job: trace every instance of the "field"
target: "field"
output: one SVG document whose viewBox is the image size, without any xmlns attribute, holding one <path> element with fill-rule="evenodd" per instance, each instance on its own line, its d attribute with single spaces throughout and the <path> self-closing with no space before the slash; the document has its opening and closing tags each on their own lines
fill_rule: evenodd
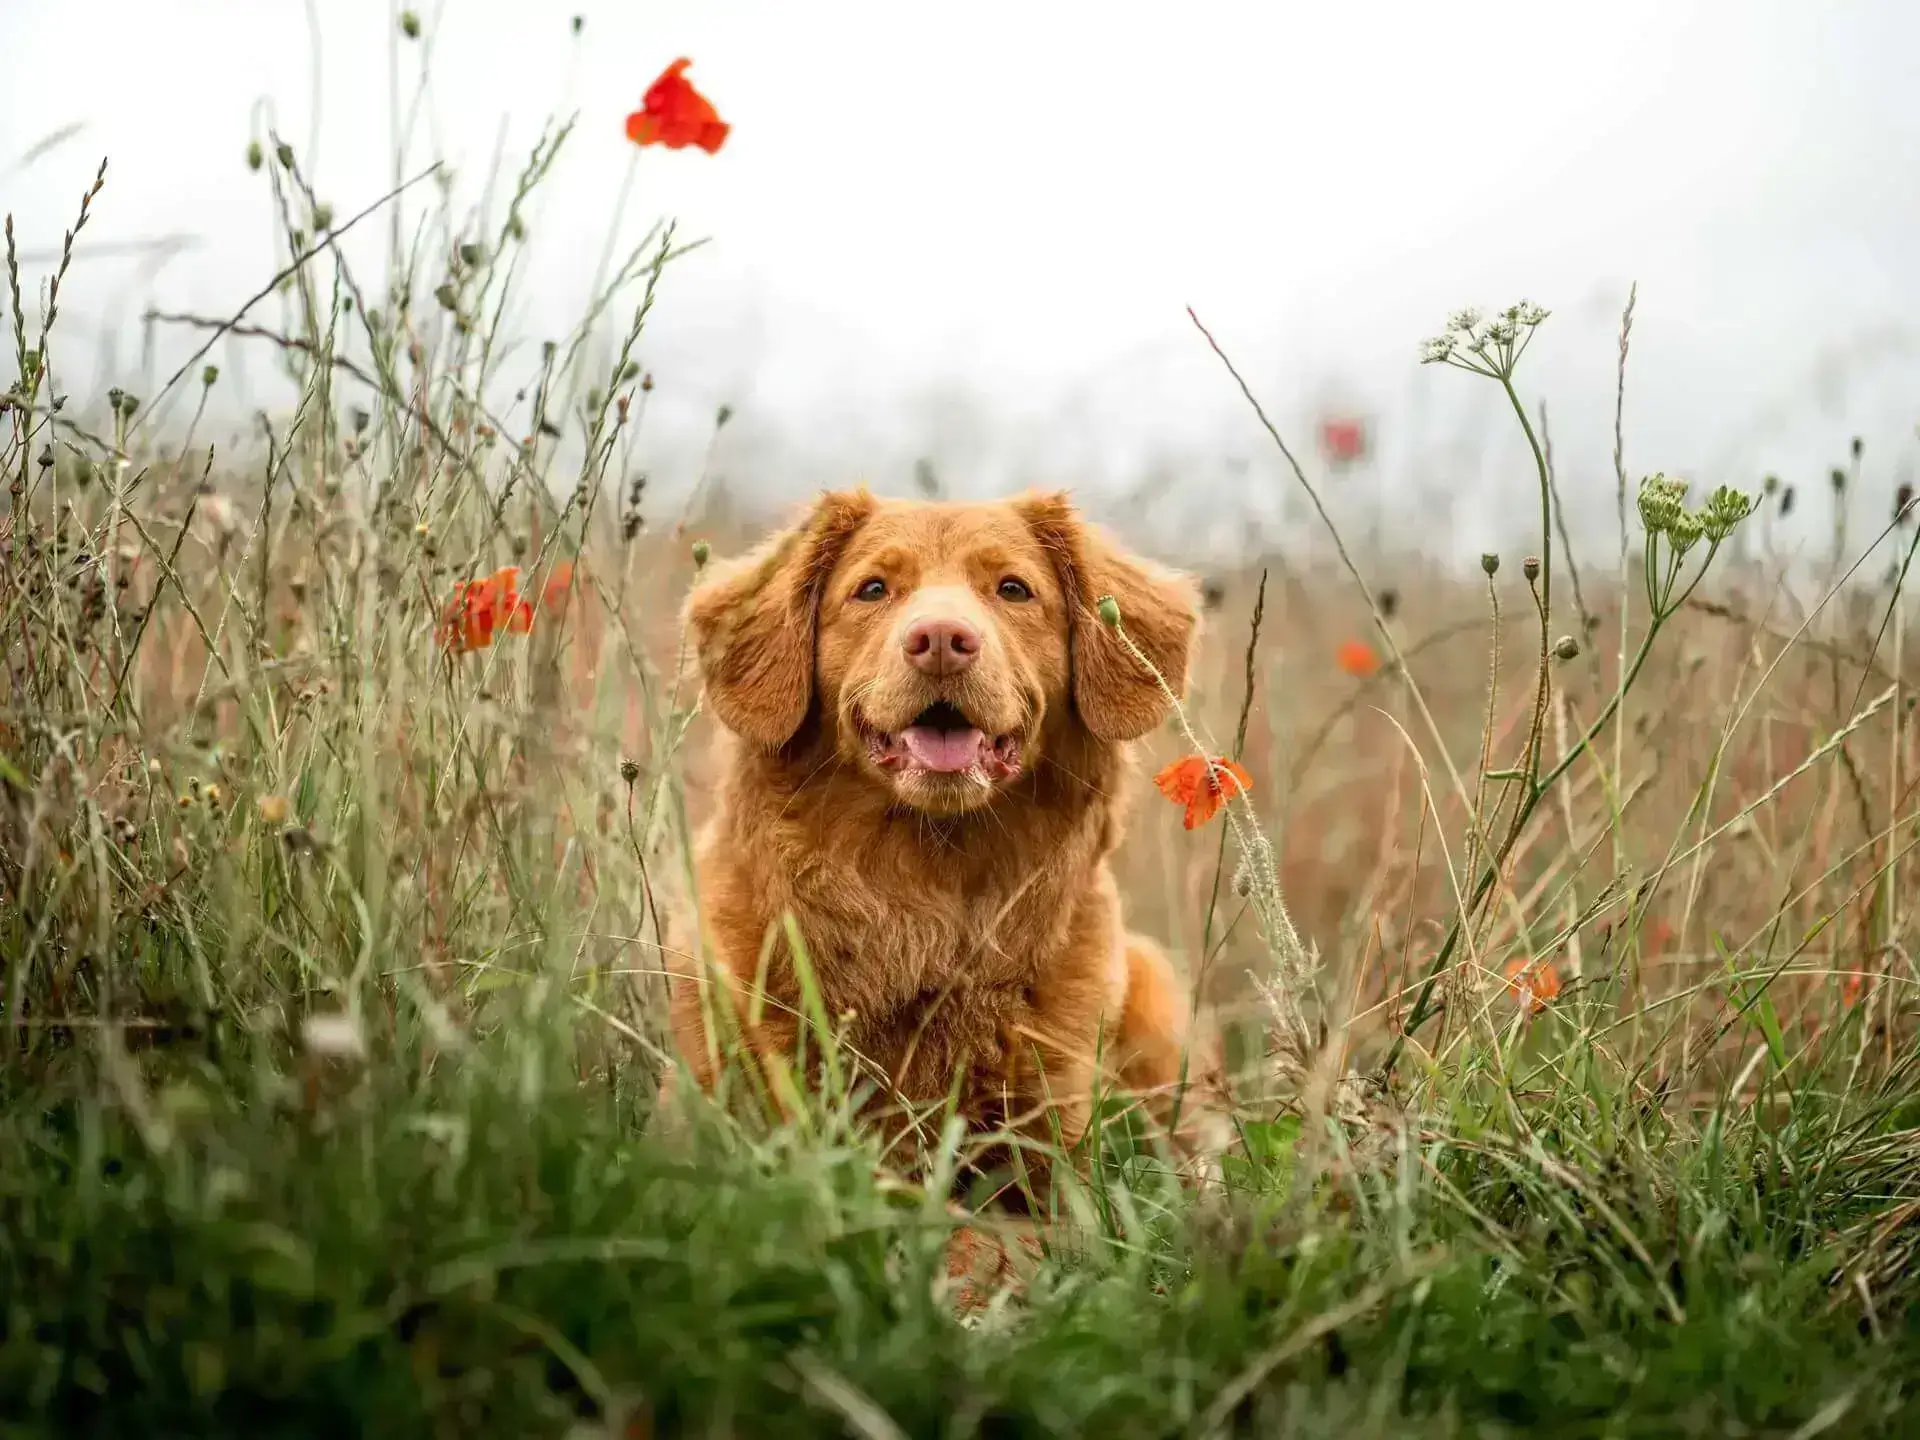
<svg viewBox="0 0 1920 1440">
<path fill-rule="evenodd" d="M 674 283 L 670 230 L 612 269 L 607 304 L 534 363 L 495 346 L 539 153 L 480 216 L 411 195 L 423 239 L 382 275 L 356 273 L 291 149 L 272 141 L 251 157 L 280 214 L 285 267 L 244 313 L 174 330 L 180 373 L 154 396 L 69 391 L 55 287 L 14 289 L 0 458 L 11 500 L 0 530 L 0 958 L 0 1420 L 11 1433 L 985 1435 L 1911 1434 L 1920 1423 L 1920 1082 L 1913 955 L 1919 815 L 1902 584 L 1919 534 L 1864 440 L 1826 476 L 1722 492 L 1619 473 L 1618 534 L 1566 534 L 1522 353 L 1544 316 L 1524 306 L 1454 323 L 1429 349 L 1436 384 L 1485 386 L 1531 443 L 1511 503 L 1540 515 L 1533 549 L 1461 568 L 1325 543 L 1207 576 L 1206 641 L 1182 716 L 1146 744 L 1122 878 L 1134 923 L 1172 945 L 1231 1053 L 1232 1142 L 1197 1179 L 1118 1103 L 1058 1177 L 1045 1256 L 960 1298 L 945 1273 L 958 1133 L 934 1175 L 905 1173 L 830 1092 L 776 1126 L 744 1082 L 658 1122 L 663 953 L 695 945 L 687 845 L 709 802 L 708 732 L 677 618 L 698 567 L 758 533 L 719 491 L 660 507 L 631 463 L 654 384 L 636 359 L 656 287 Z M 200 342 L 246 336 L 296 395 L 249 447 L 210 446 L 199 422 L 224 382 Z M 1251 793 L 1191 833 L 1146 777 L 1199 747 L 1245 764 Z M 1772 531 L 1786 505 L 1829 506 L 1867 486 L 1885 525 L 1794 568 Z M 455 594 L 514 566 L 513 595 L 484 637 L 446 622 Z"/>
</svg>

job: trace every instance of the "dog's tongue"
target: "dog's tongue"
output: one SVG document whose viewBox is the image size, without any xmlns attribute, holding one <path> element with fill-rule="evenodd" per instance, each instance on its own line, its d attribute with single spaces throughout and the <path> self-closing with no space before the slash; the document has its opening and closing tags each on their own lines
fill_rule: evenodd
<svg viewBox="0 0 1920 1440">
<path fill-rule="evenodd" d="M 982 760 L 985 747 L 982 731 L 973 728 L 945 730 L 926 726 L 911 726 L 900 733 L 911 759 L 926 770 L 944 773 L 963 772 Z"/>
</svg>

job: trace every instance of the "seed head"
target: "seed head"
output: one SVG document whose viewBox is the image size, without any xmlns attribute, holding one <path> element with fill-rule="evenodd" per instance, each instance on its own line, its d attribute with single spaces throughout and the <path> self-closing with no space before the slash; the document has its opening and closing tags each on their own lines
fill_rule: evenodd
<svg viewBox="0 0 1920 1440">
<path fill-rule="evenodd" d="M 1532 582 L 1537 580 L 1540 572 L 1541 564 L 1539 558 L 1535 556 L 1525 556 L 1522 565 L 1523 576 L 1527 581 Z"/>
<path fill-rule="evenodd" d="M 1480 565 L 1486 575 L 1490 577 L 1496 575 L 1500 567 L 1500 558 L 1497 553 L 1485 552 L 1480 556 Z"/>
<path fill-rule="evenodd" d="M 1121 611 L 1116 599 L 1112 595 L 1100 596 L 1096 603 L 1096 610 L 1100 620 L 1110 628 L 1118 628 L 1121 622 Z"/>
<path fill-rule="evenodd" d="M 1716 488 L 1709 497 L 1705 507 L 1698 517 L 1702 531 L 1707 539 L 1717 544 L 1725 539 L 1751 511 L 1754 503 L 1753 498 L 1728 486 L 1723 485 Z"/>
<path fill-rule="evenodd" d="M 640 768 L 637 762 L 630 758 L 623 758 L 619 765 L 619 774 L 624 783 L 631 787 L 637 780 L 640 773 Z"/>
<path fill-rule="evenodd" d="M 1561 661 L 1570 661 L 1576 658 L 1580 652 L 1580 646 L 1572 635 L 1563 635 L 1555 642 L 1554 653 Z"/>
<path fill-rule="evenodd" d="M 704 540 L 696 540 L 691 547 L 691 555 L 696 568 L 703 568 L 710 559 L 711 551 L 709 543 Z"/>
</svg>

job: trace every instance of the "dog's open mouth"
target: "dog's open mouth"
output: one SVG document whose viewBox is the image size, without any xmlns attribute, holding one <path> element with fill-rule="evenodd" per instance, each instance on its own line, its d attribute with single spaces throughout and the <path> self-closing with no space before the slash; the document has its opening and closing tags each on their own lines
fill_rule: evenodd
<svg viewBox="0 0 1920 1440">
<path fill-rule="evenodd" d="M 896 733 L 869 731 L 868 744 L 874 760 L 884 768 L 933 775 L 963 776 L 976 773 L 989 780 L 1005 780 L 1020 772 L 1020 738 L 1012 733 L 992 738 L 951 702 L 941 701 L 926 708 L 907 726 Z"/>
</svg>

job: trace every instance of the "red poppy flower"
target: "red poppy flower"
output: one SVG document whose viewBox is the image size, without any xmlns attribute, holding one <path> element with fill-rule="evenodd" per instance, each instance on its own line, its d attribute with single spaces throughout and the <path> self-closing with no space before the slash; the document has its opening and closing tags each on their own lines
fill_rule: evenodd
<svg viewBox="0 0 1920 1440">
<path fill-rule="evenodd" d="M 661 144 L 672 150 L 691 145 L 716 154 L 726 139 L 731 127 L 720 119 L 714 106 L 683 75 L 691 62 L 682 57 L 669 66 L 644 93 L 642 108 L 626 117 L 626 135 L 637 145 Z"/>
<path fill-rule="evenodd" d="M 1216 757 L 1210 762 L 1205 756 L 1196 754 L 1176 760 L 1161 770 L 1154 778 L 1155 785 L 1168 800 L 1185 807 L 1184 828 L 1191 830 L 1203 825 L 1217 813 L 1226 799 L 1235 794 L 1250 792 L 1251 780 L 1244 768 L 1226 757 Z"/>
<path fill-rule="evenodd" d="M 528 633 L 533 625 L 533 605 L 518 593 L 519 568 L 510 565 L 485 578 L 458 583 L 437 629 L 440 642 L 452 652 L 465 652 L 489 647 L 498 632 Z"/>
<path fill-rule="evenodd" d="M 1367 446 L 1365 426 L 1361 420 L 1350 418 L 1332 418 L 1322 422 L 1320 428 L 1320 441 L 1323 452 L 1331 463 L 1338 465 L 1352 464 L 1365 457 Z"/>
<path fill-rule="evenodd" d="M 1531 1015 L 1538 1015 L 1562 991 L 1559 972 L 1550 959 L 1533 960 L 1521 955 L 1508 962 L 1503 971 L 1508 991 L 1519 1001 L 1521 1008 Z"/>
<path fill-rule="evenodd" d="M 1340 645 L 1336 653 L 1336 663 L 1343 672 L 1352 677 L 1365 679 L 1376 674 L 1380 667 L 1380 660 L 1375 651 L 1366 642 L 1356 639 L 1348 639 Z"/>
</svg>

